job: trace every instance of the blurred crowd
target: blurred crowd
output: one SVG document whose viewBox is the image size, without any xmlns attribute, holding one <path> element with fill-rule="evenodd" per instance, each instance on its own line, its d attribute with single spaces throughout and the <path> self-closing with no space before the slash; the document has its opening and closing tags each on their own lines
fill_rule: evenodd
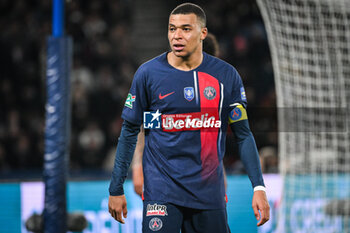
<svg viewBox="0 0 350 233">
<path fill-rule="evenodd" d="M 74 42 L 73 63 L 71 76 L 72 104 L 72 127 L 70 155 L 70 169 L 72 174 L 87 171 L 110 171 L 122 121 L 120 116 L 134 73 L 139 65 L 131 55 L 132 47 L 131 41 L 133 6 L 136 1 L 126 0 L 71 0 L 66 2 L 66 33 L 72 37 Z M 0 175 L 30 170 L 41 171 L 43 163 L 45 120 L 46 85 L 45 67 L 46 39 L 51 33 L 51 1 L 43 0 L 26 1 L 22 0 L 0 0 L 0 121 Z M 192 1 L 201 5 L 207 13 L 209 31 L 216 35 L 220 46 L 220 57 L 236 67 L 242 77 L 246 89 L 250 122 L 261 155 L 264 172 L 278 172 L 277 143 L 277 125 L 275 109 L 276 103 L 272 66 L 265 29 L 256 3 L 252 0 L 222 1 Z M 228 132 L 227 147 L 227 155 L 224 160 L 227 171 L 233 173 L 243 173 L 233 142 L 232 133 Z M 169 4 L 177 5 L 180 1 L 169 1 Z"/>
</svg>

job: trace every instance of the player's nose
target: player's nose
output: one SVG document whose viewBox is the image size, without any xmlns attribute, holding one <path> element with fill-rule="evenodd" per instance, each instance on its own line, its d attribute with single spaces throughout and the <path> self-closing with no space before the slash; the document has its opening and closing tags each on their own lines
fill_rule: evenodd
<svg viewBox="0 0 350 233">
<path fill-rule="evenodd" d="M 182 38 L 182 33 L 180 29 L 176 29 L 175 34 L 174 32 L 174 37 L 175 39 L 179 39 Z"/>
</svg>

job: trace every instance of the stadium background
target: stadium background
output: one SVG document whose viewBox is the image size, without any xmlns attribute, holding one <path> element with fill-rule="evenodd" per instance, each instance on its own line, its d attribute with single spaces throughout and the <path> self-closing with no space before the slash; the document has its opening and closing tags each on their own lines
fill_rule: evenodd
<svg viewBox="0 0 350 233">
<path fill-rule="evenodd" d="M 141 63 L 167 49 L 166 35 L 168 14 L 181 1 L 108 0 L 104 1 L 90 0 L 66 1 L 66 33 L 74 38 L 73 65 L 71 77 L 72 93 L 72 127 L 69 176 L 70 181 L 83 180 L 87 182 L 97 180 L 104 182 L 109 179 L 122 120 L 120 114 L 135 71 Z M 14 205 L 21 205 L 8 189 L 8 185 L 17 190 L 20 181 L 40 181 L 42 177 L 44 146 L 45 114 L 45 79 L 46 39 L 51 33 L 51 22 L 52 10 L 51 1 L 44 0 L 30 1 L 18 0 L 14 1 L 2 0 L 0 4 L 0 114 L 0 159 L 1 195 L 13 197 Z M 277 142 L 277 126 L 275 110 L 276 102 L 272 67 L 265 29 L 255 0 L 226 1 L 192 1 L 200 4 L 207 13 L 209 31 L 216 35 L 220 46 L 220 57 L 236 67 L 242 77 L 246 89 L 249 106 L 248 112 L 251 125 L 263 163 L 263 173 L 278 173 Z M 232 136 L 229 131 L 225 167 L 229 175 L 245 173 L 232 142 Z M 241 180 L 242 176 L 230 176 L 229 187 L 234 192 Z M 251 208 L 248 200 L 246 208 Z M 107 193 L 107 189 L 100 192 Z"/>
</svg>

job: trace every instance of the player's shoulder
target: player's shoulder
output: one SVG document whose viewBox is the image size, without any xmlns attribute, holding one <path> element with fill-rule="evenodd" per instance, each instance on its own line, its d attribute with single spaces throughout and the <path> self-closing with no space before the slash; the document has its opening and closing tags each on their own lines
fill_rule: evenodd
<svg viewBox="0 0 350 233">
<path fill-rule="evenodd" d="M 166 53 L 163 53 L 145 62 L 139 66 L 138 71 L 138 72 L 142 72 L 142 73 L 146 72 L 153 71 L 163 63 L 164 58 L 166 55 Z"/>
<path fill-rule="evenodd" d="M 233 65 L 217 57 L 207 54 L 205 54 L 207 62 L 207 65 L 213 69 L 221 73 L 221 74 L 224 73 L 225 75 L 225 77 L 232 78 L 236 79 L 235 78 L 239 77 L 238 71 L 236 69 Z"/>
</svg>

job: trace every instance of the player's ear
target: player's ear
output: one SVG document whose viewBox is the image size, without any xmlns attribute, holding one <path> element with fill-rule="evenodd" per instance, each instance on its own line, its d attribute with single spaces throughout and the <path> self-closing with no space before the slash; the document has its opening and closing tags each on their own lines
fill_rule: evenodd
<svg viewBox="0 0 350 233">
<path fill-rule="evenodd" d="M 201 38 L 200 38 L 202 42 L 204 39 L 205 39 L 208 34 L 208 29 L 205 27 L 204 26 L 201 30 Z"/>
</svg>

